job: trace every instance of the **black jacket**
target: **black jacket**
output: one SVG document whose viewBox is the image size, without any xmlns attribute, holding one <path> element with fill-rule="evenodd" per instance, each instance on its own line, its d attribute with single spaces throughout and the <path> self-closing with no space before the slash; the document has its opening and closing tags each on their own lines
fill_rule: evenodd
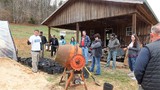
<svg viewBox="0 0 160 90">
<path fill-rule="evenodd" d="M 41 38 L 42 43 L 40 44 L 46 44 L 47 42 L 47 40 L 45 36 L 40 36 Z"/>
<path fill-rule="evenodd" d="M 58 39 L 56 38 L 51 38 L 50 41 L 51 45 L 56 46 L 60 45 L 59 44 Z"/>
</svg>

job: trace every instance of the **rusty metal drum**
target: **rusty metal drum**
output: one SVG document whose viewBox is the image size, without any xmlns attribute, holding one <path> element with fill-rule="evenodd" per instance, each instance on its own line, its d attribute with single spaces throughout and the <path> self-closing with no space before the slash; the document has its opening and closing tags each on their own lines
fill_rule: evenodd
<svg viewBox="0 0 160 90">
<path fill-rule="evenodd" d="M 68 69 L 80 70 L 84 68 L 83 67 L 85 66 L 85 59 L 82 55 L 82 49 L 77 45 L 78 46 L 68 45 L 60 45 L 57 51 L 55 61 L 62 65 L 64 67 Z"/>
</svg>

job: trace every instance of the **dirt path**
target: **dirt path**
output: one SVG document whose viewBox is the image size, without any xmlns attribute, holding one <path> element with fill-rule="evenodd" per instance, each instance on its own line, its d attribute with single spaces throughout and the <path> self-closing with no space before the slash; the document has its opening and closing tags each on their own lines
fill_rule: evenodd
<svg viewBox="0 0 160 90">
<path fill-rule="evenodd" d="M 0 90 L 49 90 L 51 89 L 50 84 L 45 78 L 44 74 L 42 73 L 32 73 L 32 72 L 29 68 L 22 65 L 12 60 L 4 58 L 0 58 L 0 82 L 1 80 L 0 85 Z"/>
</svg>

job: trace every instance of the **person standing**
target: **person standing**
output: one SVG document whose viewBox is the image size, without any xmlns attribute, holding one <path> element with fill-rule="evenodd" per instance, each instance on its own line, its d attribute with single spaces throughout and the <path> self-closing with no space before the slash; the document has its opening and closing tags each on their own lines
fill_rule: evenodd
<svg viewBox="0 0 160 90">
<path fill-rule="evenodd" d="M 127 48 L 128 50 L 128 62 L 131 73 L 128 74 L 128 76 L 132 77 L 133 80 L 137 80 L 136 79 L 134 75 L 135 65 L 136 59 L 139 53 L 140 49 L 140 43 L 139 39 L 136 34 L 132 34 L 134 35 L 131 35 L 131 42 Z"/>
<path fill-rule="evenodd" d="M 70 43 L 71 45 L 75 46 L 77 43 L 74 37 L 72 37 Z"/>
<path fill-rule="evenodd" d="M 135 68 L 134 73 L 136 78 L 139 85 L 139 90 L 159 90 L 160 88 L 160 23 L 156 24 L 156 25 L 152 27 L 150 35 L 151 43 L 146 45 L 146 46 L 143 47 L 139 53 L 139 54 L 136 60 Z"/>
<path fill-rule="evenodd" d="M 39 36 L 41 37 L 41 42 L 42 40 L 41 45 L 41 55 L 40 55 L 42 59 L 44 56 L 44 46 L 47 42 L 47 40 L 45 36 L 43 36 L 43 32 L 41 31 Z"/>
<path fill-rule="evenodd" d="M 82 31 L 82 35 L 81 39 L 80 46 L 82 49 L 82 53 L 85 58 L 86 62 L 86 65 L 88 65 L 88 47 L 90 46 L 91 42 L 91 41 L 88 35 L 86 35 L 86 31 Z"/>
<path fill-rule="evenodd" d="M 93 42 L 91 45 L 91 50 L 93 51 L 91 51 L 93 56 L 92 61 L 91 67 L 90 70 L 91 72 L 95 72 L 94 71 L 95 63 L 97 68 L 95 69 L 97 69 L 95 75 L 100 75 L 101 73 L 101 68 L 100 61 L 102 54 L 102 42 L 100 38 L 100 36 L 98 33 L 94 35 L 95 40 Z"/>
<path fill-rule="evenodd" d="M 113 62 L 112 69 L 116 69 L 116 62 L 117 50 L 120 45 L 119 40 L 117 39 L 115 34 L 113 32 L 110 37 L 110 39 L 108 45 L 108 54 L 106 67 L 109 67 L 110 65 L 110 61 L 112 56 Z"/>
<path fill-rule="evenodd" d="M 51 48 L 51 56 L 52 58 L 54 54 L 55 56 L 57 49 L 57 48 L 59 45 L 59 44 L 58 40 L 55 36 L 54 34 L 53 36 L 50 40 Z"/>
<path fill-rule="evenodd" d="M 63 35 L 60 36 L 59 45 L 65 45 L 66 43 L 66 42 Z"/>
<path fill-rule="evenodd" d="M 41 48 L 41 37 L 39 35 L 39 30 L 34 30 L 34 35 L 30 36 L 29 41 L 28 39 L 28 44 L 31 44 L 31 48 L 32 62 L 32 71 L 36 73 L 37 71 L 38 73 L 38 65 L 39 59 Z"/>
</svg>

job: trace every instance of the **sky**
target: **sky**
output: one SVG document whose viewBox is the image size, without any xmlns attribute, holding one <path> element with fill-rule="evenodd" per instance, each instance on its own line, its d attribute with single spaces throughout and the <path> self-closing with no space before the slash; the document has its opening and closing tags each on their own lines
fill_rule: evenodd
<svg viewBox="0 0 160 90">
<path fill-rule="evenodd" d="M 160 23 L 160 0 L 147 0 L 147 1 L 151 7 L 157 17 Z"/>
</svg>

